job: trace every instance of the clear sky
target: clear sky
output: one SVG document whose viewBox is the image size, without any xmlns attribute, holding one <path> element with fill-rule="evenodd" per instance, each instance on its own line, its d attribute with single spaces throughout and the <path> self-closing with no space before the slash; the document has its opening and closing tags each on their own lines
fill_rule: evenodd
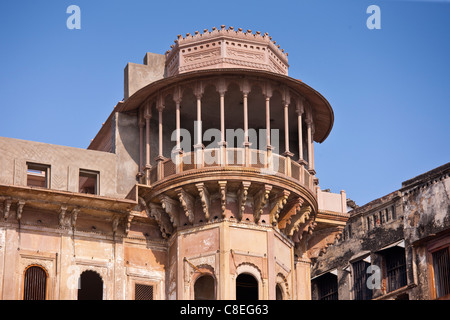
<svg viewBox="0 0 450 320">
<path fill-rule="evenodd" d="M 114 107 L 123 97 L 123 70 L 128 62 L 141 63 L 146 52 L 164 53 L 178 36 L 223 25 L 269 33 L 289 54 L 290 76 L 301 80 L 321 93 L 334 108 L 335 120 L 332 132 L 324 143 L 315 145 L 316 172 L 321 189 L 330 188 L 332 192 L 347 191 L 347 196 L 361 205 L 400 188 L 401 182 L 448 162 L 450 158 L 449 138 L 450 96 L 450 1 L 385 0 L 301 1 L 151 1 L 19 0 L 0 2 L 0 136 L 86 148 Z M 68 5 L 79 5 L 81 12 L 81 30 L 69 30 L 66 25 Z M 365 12 L 370 4 L 379 6 L 381 14 L 381 29 L 367 29 L 366 22 L 371 15 Z"/>
</svg>

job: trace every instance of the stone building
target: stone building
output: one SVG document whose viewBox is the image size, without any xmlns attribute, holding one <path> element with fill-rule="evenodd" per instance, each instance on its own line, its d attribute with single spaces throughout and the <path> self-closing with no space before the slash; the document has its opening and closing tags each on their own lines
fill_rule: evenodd
<svg viewBox="0 0 450 320">
<path fill-rule="evenodd" d="M 374 200 L 363 206 L 355 208 L 349 212 L 350 216 L 345 227 L 341 238 L 322 255 L 313 261 L 312 274 L 312 299 L 334 300 L 338 299 L 347 300 L 387 299 L 394 300 L 408 299 L 415 300 L 450 299 L 450 178 L 450 163 L 441 166 L 402 183 L 401 188 L 381 198 Z"/>
<path fill-rule="evenodd" d="M 314 142 L 322 143 L 331 132 L 334 118 L 332 107 L 321 94 L 301 81 L 288 77 L 288 54 L 267 34 L 223 27 L 179 37 L 164 55 L 147 53 L 142 64 L 129 63 L 125 68 L 124 100 L 118 102 L 86 150 L 0 137 L 0 299 L 13 299 L 307 299 L 311 298 L 310 275 L 311 261 L 316 261 L 337 238 L 348 220 L 345 191 L 338 194 L 321 191 L 314 166 Z"/>
</svg>

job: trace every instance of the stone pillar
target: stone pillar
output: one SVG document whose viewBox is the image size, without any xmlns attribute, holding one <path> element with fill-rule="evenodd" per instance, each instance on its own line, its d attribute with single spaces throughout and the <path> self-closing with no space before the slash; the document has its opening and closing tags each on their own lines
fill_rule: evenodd
<svg viewBox="0 0 450 320">
<path fill-rule="evenodd" d="M 316 173 L 314 169 L 313 147 L 313 124 L 312 115 L 309 113 L 306 120 L 307 128 L 308 151 L 308 164 L 309 168 L 308 171 L 311 175 L 315 175 Z"/>
<path fill-rule="evenodd" d="M 158 130 L 158 144 L 159 148 L 158 153 L 158 157 L 156 158 L 157 166 L 157 179 L 160 180 L 163 178 L 163 169 L 162 162 L 164 161 L 163 150 L 163 111 L 165 107 L 163 103 L 162 99 L 158 102 L 157 108 L 159 117 Z"/>
<path fill-rule="evenodd" d="M 176 87 L 173 97 L 174 100 L 176 104 L 176 143 L 175 154 L 172 155 L 172 159 L 174 160 L 176 167 L 176 173 L 178 173 L 182 171 L 182 162 L 183 152 L 181 148 L 181 144 L 180 119 L 180 112 L 182 97 L 182 92 L 180 87 Z"/>
<path fill-rule="evenodd" d="M 297 258 L 295 262 L 295 269 L 296 289 L 295 287 L 296 295 L 296 300 L 311 300 L 311 280 L 310 263 L 308 259 L 302 258 Z"/>
<path fill-rule="evenodd" d="M 221 129 L 220 127 L 221 133 L 221 141 L 219 142 L 220 154 L 220 165 L 222 166 L 226 166 L 226 150 L 225 129 L 225 100 L 226 86 L 225 81 L 221 80 L 218 85 L 218 91 L 220 95 L 220 119 Z"/>
<path fill-rule="evenodd" d="M 231 287 L 230 264 L 230 250 L 229 227 L 228 222 L 222 222 L 219 226 L 220 237 L 219 268 L 219 280 L 218 278 L 219 286 L 219 293 L 218 298 L 221 300 L 227 300 L 232 299 Z"/>
<path fill-rule="evenodd" d="M 145 107 L 144 111 L 144 115 L 146 130 L 146 151 L 145 172 L 145 176 L 146 184 L 150 186 L 150 172 L 151 168 L 150 159 L 150 120 L 152 116 L 151 113 L 151 105 L 148 103 Z"/>
<path fill-rule="evenodd" d="M 243 100 L 244 132 L 244 165 L 247 167 L 251 166 L 250 165 L 250 152 L 249 147 L 250 149 L 251 143 L 249 142 L 248 121 L 248 94 L 250 93 L 251 89 L 247 80 L 245 78 L 241 84 L 241 89 L 243 96 Z"/>
<path fill-rule="evenodd" d="M 282 155 L 286 157 L 285 168 L 285 174 L 289 176 L 291 176 L 291 158 L 294 154 L 290 151 L 289 140 L 289 109 L 290 100 L 289 91 L 285 90 L 283 104 L 284 102 L 284 120 L 285 142 L 285 151 Z"/>
<path fill-rule="evenodd" d="M 194 147 L 195 151 L 195 163 L 197 168 L 203 168 L 203 151 L 204 147 L 202 141 L 202 107 L 201 100 L 203 93 L 203 87 L 200 81 L 195 88 L 195 95 L 197 99 L 197 117 L 196 128 L 196 139 Z"/>
<path fill-rule="evenodd" d="M 139 170 L 138 174 L 139 182 L 142 183 L 141 179 L 144 175 L 143 171 L 144 169 L 144 134 L 145 122 L 142 109 L 139 112 L 139 116 L 138 120 L 139 126 Z"/>
<path fill-rule="evenodd" d="M 272 89 L 270 85 L 271 84 L 266 84 L 264 95 L 265 97 L 265 101 L 266 123 L 266 141 L 267 145 L 266 160 L 265 167 L 270 168 L 272 168 L 272 148 L 270 138 L 270 129 L 271 131 L 270 122 L 270 99 L 272 95 Z"/>
<path fill-rule="evenodd" d="M 302 100 L 297 100 L 297 104 L 296 111 L 297 113 L 298 129 L 299 157 L 298 162 L 300 165 L 305 166 L 306 162 L 303 158 L 303 129 L 302 124 L 303 120 L 302 119 L 302 115 L 304 111 L 303 102 L 303 98 L 299 98 Z"/>
</svg>

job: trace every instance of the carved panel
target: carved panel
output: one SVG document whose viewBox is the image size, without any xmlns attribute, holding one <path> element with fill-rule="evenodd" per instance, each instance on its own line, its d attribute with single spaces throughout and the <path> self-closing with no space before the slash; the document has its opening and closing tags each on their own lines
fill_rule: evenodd
<svg viewBox="0 0 450 320">
<path fill-rule="evenodd" d="M 183 58 L 184 63 L 185 63 L 198 62 L 196 61 L 211 59 L 220 56 L 220 48 L 214 48 L 214 49 L 202 51 L 184 55 Z"/>
<path fill-rule="evenodd" d="M 237 58 L 242 58 L 250 60 L 263 60 L 264 58 L 264 54 L 255 52 L 242 50 L 238 49 L 231 48 L 227 48 L 227 56 Z"/>
</svg>

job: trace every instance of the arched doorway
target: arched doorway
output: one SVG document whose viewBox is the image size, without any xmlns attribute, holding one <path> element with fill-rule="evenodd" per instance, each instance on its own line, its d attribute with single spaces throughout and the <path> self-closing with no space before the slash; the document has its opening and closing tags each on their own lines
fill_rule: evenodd
<svg viewBox="0 0 450 320">
<path fill-rule="evenodd" d="M 103 283 L 102 279 L 99 274 L 93 271 L 89 270 L 83 272 L 80 276 L 79 282 L 78 296 L 78 300 L 103 300 Z"/>
<path fill-rule="evenodd" d="M 283 300 L 283 291 L 280 284 L 278 283 L 276 286 L 276 300 Z"/>
<path fill-rule="evenodd" d="M 198 278 L 195 282 L 194 287 L 194 299 L 197 300 L 214 300 L 215 298 L 215 282 L 214 278 L 210 275 L 203 275 Z"/>
<path fill-rule="evenodd" d="M 47 282 L 47 277 L 48 279 L 47 273 L 42 267 L 33 265 L 28 267 L 25 271 L 24 276 L 24 291 L 23 300 L 46 300 Z"/>
<path fill-rule="evenodd" d="M 256 278 L 251 275 L 246 273 L 241 273 L 236 279 L 236 300 L 258 300 L 258 282 Z"/>
</svg>

